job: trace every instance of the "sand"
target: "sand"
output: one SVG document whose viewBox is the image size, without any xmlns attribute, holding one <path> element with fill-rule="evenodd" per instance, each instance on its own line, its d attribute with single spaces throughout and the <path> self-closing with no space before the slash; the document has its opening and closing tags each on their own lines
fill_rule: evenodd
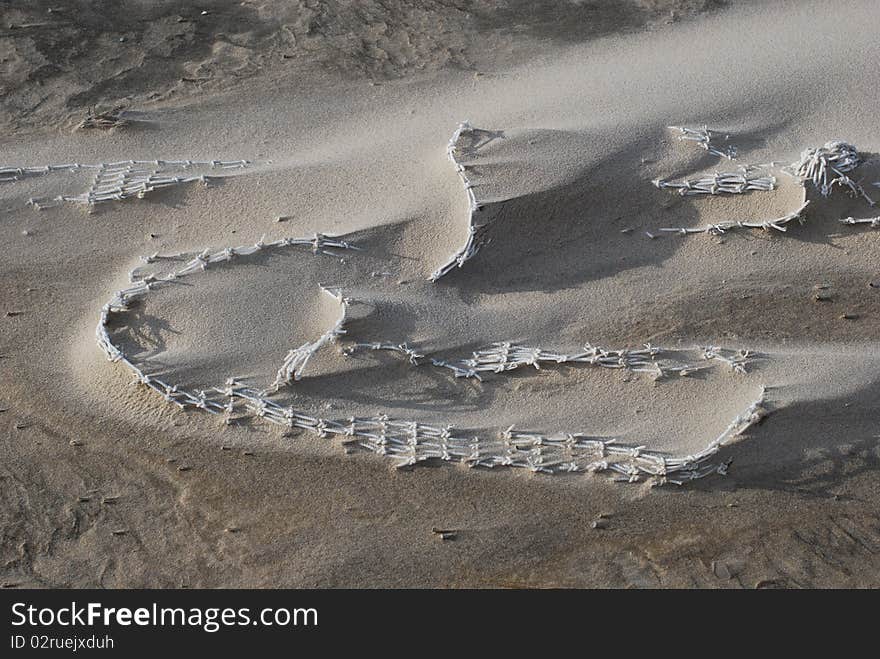
<svg viewBox="0 0 880 659">
<path fill-rule="evenodd" d="M 193 182 L 86 208 L 70 201 L 39 211 L 27 199 L 84 192 L 92 173 L 63 171 L 0 184 L 0 269 L 1 581 L 17 587 L 539 586 L 792 587 L 877 586 L 880 561 L 878 381 L 880 321 L 879 232 L 868 225 L 844 226 L 841 217 L 875 217 L 878 211 L 838 190 L 827 200 L 810 186 L 804 220 L 785 232 L 753 230 L 679 236 L 658 229 L 777 218 L 801 206 L 803 187 L 777 170 L 778 189 L 737 195 L 681 196 L 650 181 L 695 178 L 753 163 L 795 162 L 803 149 L 843 138 L 869 160 L 877 150 L 878 9 L 856 0 L 832 8 L 817 2 L 721 7 L 695 2 L 510 4 L 495 11 L 484 5 L 363 3 L 362 13 L 326 2 L 311 10 L 268 2 L 214 4 L 181 17 L 172 3 L 152 2 L 131 17 L 59 16 L 41 5 L 9 11 L 1 41 L 5 56 L 2 164 L 18 166 L 165 159 L 252 161 L 244 169 L 205 169 L 222 177 L 208 187 Z M 767 417 L 719 454 L 730 470 L 679 487 L 648 478 L 621 484 L 601 474 L 549 474 L 431 462 L 401 471 L 383 457 L 236 413 L 234 422 L 169 404 L 103 355 L 94 340 L 101 309 L 148 254 L 187 256 L 146 266 L 167 273 L 199 252 L 319 233 L 342 235 L 359 250 L 284 249 L 235 260 L 149 293 L 110 332 L 133 361 L 188 390 L 212 389 L 232 376 L 258 389 L 269 388 L 286 353 L 332 328 L 341 309 L 320 287 L 330 286 L 352 300 L 342 340 L 315 353 L 299 379 L 272 397 L 314 416 L 333 419 L 387 415 L 491 438 L 509 426 L 549 433 L 579 432 L 675 457 L 699 452 L 765 389 Z M 498 340 L 574 353 L 585 343 L 611 348 L 656 345 L 700 363 L 700 345 L 753 351 L 744 375 L 720 364 L 686 378 L 562 364 L 466 379 L 388 351 L 350 350 L 356 343 L 403 343 L 437 358 L 457 360 Z M 466 242 L 469 202 L 445 145 L 464 119 L 499 134 L 468 157 L 475 196 L 491 219 L 487 244 L 471 259 L 434 283 L 427 278 Z M 705 125 L 729 135 L 739 157 L 730 163 L 678 137 L 669 127 Z M 92 104 L 128 106 L 133 124 L 107 131 L 74 129 Z M 852 176 L 879 200 L 880 167 L 869 162 Z M 442 541 L 431 529 L 455 528 L 455 539 Z"/>
</svg>

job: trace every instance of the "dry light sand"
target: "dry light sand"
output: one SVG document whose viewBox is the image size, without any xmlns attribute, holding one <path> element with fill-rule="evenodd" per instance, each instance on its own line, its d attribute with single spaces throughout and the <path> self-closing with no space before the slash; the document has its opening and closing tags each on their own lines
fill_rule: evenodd
<svg viewBox="0 0 880 659">
<path fill-rule="evenodd" d="M 880 213 L 838 189 L 826 200 L 809 186 L 805 221 L 782 233 L 757 230 L 651 238 L 661 228 L 777 218 L 799 207 L 803 189 L 777 170 L 778 190 L 725 196 L 683 196 L 652 186 L 651 180 L 693 178 L 751 163 L 795 162 L 804 148 L 846 139 L 869 161 L 852 175 L 880 201 L 880 167 L 870 161 L 880 149 L 880 9 L 873 1 L 760 3 L 640 2 L 457 3 L 209 2 L 182 11 L 176 2 L 153 0 L 133 11 L 96 15 L 84 1 L 50 13 L 56 2 L 5 2 L 0 40 L 3 104 L 0 166 L 166 159 L 253 161 L 208 187 L 186 184 L 96 206 L 92 214 L 76 202 L 36 211 L 27 199 L 84 192 L 93 173 L 63 171 L 0 184 L 0 574 L 5 587 L 556 586 L 880 586 L 880 230 L 838 222 Z M 289 349 L 315 339 L 335 323 L 341 309 L 318 285 L 337 287 L 353 300 L 343 341 L 317 351 L 300 381 L 280 390 L 276 400 L 321 417 L 388 415 L 492 437 L 505 428 L 588 433 L 676 456 L 700 451 L 766 388 L 767 419 L 721 453 L 731 471 L 681 486 L 613 482 L 603 475 L 554 475 L 430 462 L 405 471 L 366 451 L 347 455 L 340 442 L 246 418 L 227 426 L 221 418 L 171 406 L 101 354 L 94 337 L 101 308 L 146 255 L 199 252 L 317 233 L 340 235 L 361 249 L 315 255 L 295 247 L 220 266 L 149 294 L 112 334 L 143 367 L 189 389 L 220 387 L 230 375 L 267 388 Z M 712 344 L 757 353 L 744 375 L 719 365 L 686 378 L 565 365 L 468 379 L 385 352 L 342 352 L 347 345 L 379 341 L 401 343 L 450 360 L 500 340 L 573 352 L 585 343 L 615 348 L 652 344 L 683 352 Z M 427 277 L 467 240 L 468 200 L 445 146 L 464 119 L 502 135 L 477 150 L 470 161 L 475 193 L 493 215 L 488 242 L 472 260 L 434 283 Z M 739 157 L 729 163 L 676 136 L 668 127 L 705 125 L 729 135 Z M 127 105 L 133 124 L 112 130 L 75 130 L 89 105 Z M 455 539 L 440 540 L 431 528 L 455 529 Z"/>
</svg>

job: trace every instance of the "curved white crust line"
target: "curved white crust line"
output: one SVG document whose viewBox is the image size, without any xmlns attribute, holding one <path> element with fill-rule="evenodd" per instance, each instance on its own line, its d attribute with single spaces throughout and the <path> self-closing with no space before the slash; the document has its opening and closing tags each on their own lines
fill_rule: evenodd
<svg viewBox="0 0 880 659">
<path fill-rule="evenodd" d="M 347 242 L 318 234 L 313 239 L 287 239 L 199 254 L 181 269 L 161 278 L 147 277 L 118 292 L 102 309 L 96 333 L 98 343 L 110 361 L 121 363 L 136 376 L 137 381 L 182 408 L 197 408 L 213 414 L 225 414 L 228 424 L 235 413 L 260 417 L 278 425 L 306 430 L 320 437 L 335 435 L 356 446 L 393 459 L 397 467 L 406 467 L 431 459 L 463 463 L 473 467 L 517 467 L 545 473 L 574 472 L 611 472 L 617 480 L 636 482 L 648 477 L 656 484 L 680 484 L 716 473 L 725 474 L 728 463 L 713 460 L 720 450 L 764 416 L 765 390 L 714 439 L 696 454 L 674 457 L 644 450 L 644 446 L 622 446 L 613 439 L 594 438 L 579 433 L 545 434 L 517 431 L 512 426 L 493 438 L 465 437 L 449 425 L 441 427 L 394 419 L 382 415 L 370 418 L 352 418 L 342 421 L 317 418 L 270 400 L 264 393 L 245 386 L 230 378 L 222 388 L 189 391 L 149 375 L 112 341 L 108 328 L 110 321 L 124 317 L 131 301 L 145 296 L 153 289 L 220 264 L 247 257 L 265 250 L 308 244 L 316 254 L 327 248 L 352 248 Z M 343 332 L 344 313 L 339 322 L 306 350 L 293 352 L 301 359 L 285 361 L 282 372 L 295 374 L 316 350 Z M 335 295 L 344 308 L 349 302 L 340 295 Z"/>
<path fill-rule="evenodd" d="M 455 167 L 464 186 L 469 201 L 468 230 L 468 238 L 464 245 L 451 256 L 447 261 L 431 274 L 428 281 L 435 282 L 455 268 L 460 267 L 475 255 L 485 243 L 486 224 L 479 224 L 477 220 L 477 214 L 483 210 L 483 206 L 477 202 L 473 189 L 473 184 L 467 174 L 467 166 L 460 161 L 458 156 L 463 154 L 463 150 L 459 142 L 464 135 L 473 135 L 478 132 L 488 132 L 473 127 L 468 121 L 464 121 L 459 126 L 448 143 L 447 150 L 447 155 Z M 473 150 L 478 147 L 474 145 Z"/>
</svg>

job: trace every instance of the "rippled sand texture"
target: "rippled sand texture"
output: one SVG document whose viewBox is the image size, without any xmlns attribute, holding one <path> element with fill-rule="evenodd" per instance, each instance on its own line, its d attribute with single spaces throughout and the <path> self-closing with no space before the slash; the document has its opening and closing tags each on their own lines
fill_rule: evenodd
<svg viewBox="0 0 880 659">
<path fill-rule="evenodd" d="M 880 211 L 839 185 L 827 196 L 783 171 L 803 153 L 837 138 L 857 147 L 860 165 L 840 173 L 880 202 L 877 10 L 872 3 L 718 6 L 697 2 L 510 3 L 500 10 L 478 3 L 227 3 L 180 15 L 172 3 L 154 1 L 128 16 L 46 11 L 52 4 L 14 3 L 2 31 L 4 132 L 0 180 L 0 379 L 1 580 L 8 586 L 877 586 L 880 545 L 877 486 L 880 433 L 880 231 L 870 222 Z M 113 129 L 76 129 L 90 106 L 125 106 L 128 125 Z M 718 148 L 703 148 L 673 127 L 717 130 Z"/>
</svg>

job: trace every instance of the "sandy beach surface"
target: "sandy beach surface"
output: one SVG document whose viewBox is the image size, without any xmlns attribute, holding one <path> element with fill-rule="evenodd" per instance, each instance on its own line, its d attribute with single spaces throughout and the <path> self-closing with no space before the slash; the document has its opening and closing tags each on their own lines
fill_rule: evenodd
<svg viewBox="0 0 880 659">
<path fill-rule="evenodd" d="M 206 1 L 198 4 L 145 0 L 127 8 L 39 1 L 3 3 L 0 16 L 0 582 L 7 587 L 880 587 L 880 219 L 880 159 L 880 9 L 875 2 L 718 2 L 694 0 L 449 2 Z M 434 457 L 407 468 L 336 433 L 282 428 L 244 400 L 218 415 L 172 404 L 179 391 L 220 393 L 229 379 L 284 408 L 342 424 L 383 415 L 477 440 L 500 456 L 492 469 Z M 501 342 L 567 355 L 656 346 L 659 354 L 603 366 L 576 361 L 461 377 L 473 352 Z M 829 193 L 783 169 L 833 139 L 856 146 L 858 167 Z M 510 427 L 556 439 L 570 436 L 627 448 L 617 471 L 530 439 L 529 452 L 510 448 Z M 702 477 L 676 486 L 675 476 L 624 471 L 649 456 L 686 460 L 725 437 Z M 719 172 L 773 180 L 773 187 L 736 194 L 687 194 L 651 181 L 696 181 Z M 165 397 L 136 381 L 125 361 L 109 361 L 96 340 L 96 324 L 134 368 L 178 389 Z M 139 176 L 145 170 L 156 188 L 114 200 L 95 176 Z M 99 322 L 113 294 L 150 275 L 161 284 Z M 316 344 L 298 379 L 277 376 L 289 350 Z M 78 129 L 86 115 L 119 107 L 127 126 Z M 468 243 L 470 222 L 480 250 L 433 282 L 431 276 Z M 338 237 L 346 246 L 263 245 L 317 234 Z M 710 150 L 682 137 L 677 126 L 714 129 Z M 662 229 L 726 227 L 687 235 Z"/>
</svg>

